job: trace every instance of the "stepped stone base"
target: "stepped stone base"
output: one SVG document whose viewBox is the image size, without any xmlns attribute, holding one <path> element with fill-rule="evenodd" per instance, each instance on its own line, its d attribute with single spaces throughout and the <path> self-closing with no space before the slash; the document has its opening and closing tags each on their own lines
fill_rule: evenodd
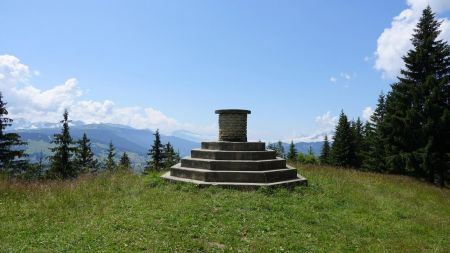
<svg viewBox="0 0 450 253">
<path fill-rule="evenodd" d="M 219 141 L 217 142 L 202 142 L 201 145 L 202 149 L 211 150 L 232 151 L 264 151 L 265 149 L 265 143 L 261 142 L 233 142 Z"/>
<path fill-rule="evenodd" d="M 237 188 L 257 188 L 262 186 L 273 187 L 289 187 L 299 185 L 307 185 L 307 179 L 297 174 L 296 169 L 286 165 L 286 160 L 276 157 L 276 153 L 272 150 L 266 150 L 264 142 L 228 142 L 221 141 L 217 142 L 203 142 L 200 149 L 195 149 L 191 151 L 191 156 L 183 158 L 180 163 L 172 167 L 162 178 L 174 182 L 192 183 L 201 186 L 219 186 Z"/>
<path fill-rule="evenodd" d="M 226 188 L 243 189 L 256 189 L 262 187 L 286 187 L 288 188 L 298 186 L 300 185 L 307 186 L 307 179 L 297 174 L 297 178 L 293 179 L 276 182 L 268 183 L 244 183 L 240 182 L 236 183 L 232 182 L 207 182 L 199 180 L 183 178 L 175 177 L 170 175 L 170 172 L 168 172 L 161 176 L 164 179 L 174 183 L 189 183 L 194 184 L 200 187 L 217 186 Z"/>
</svg>

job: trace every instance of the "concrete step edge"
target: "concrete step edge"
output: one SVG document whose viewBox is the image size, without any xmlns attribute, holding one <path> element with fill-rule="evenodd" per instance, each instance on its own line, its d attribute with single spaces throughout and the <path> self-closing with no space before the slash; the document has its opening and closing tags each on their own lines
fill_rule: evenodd
<svg viewBox="0 0 450 253">
<path fill-rule="evenodd" d="M 218 160 L 212 159 L 196 158 L 192 158 L 191 156 L 188 156 L 181 158 L 187 160 L 192 160 L 210 162 L 241 162 L 250 163 L 267 162 L 285 160 L 285 159 L 278 157 L 275 159 L 257 160 Z"/>
<path fill-rule="evenodd" d="M 243 187 L 250 186 L 248 187 L 275 186 L 282 185 L 286 184 L 297 183 L 304 185 L 307 185 L 307 179 L 298 174 L 296 179 L 293 179 L 275 182 L 267 183 L 244 183 L 222 182 L 208 182 L 197 180 L 170 176 L 170 172 L 166 172 L 165 174 L 161 176 L 164 179 L 171 181 L 178 182 L 191 183 L 202 186 L 218 186 Z"/>
<path fill-rule="evenodd" d="M 184 167 L 179 166 L 177 167 L 174 166 L 170 169 L 175 169 L 191 171 L 203 172 L 220 173 L 248 173 L 252 174 L 252 173 L 256 174 L 267 173 L 276 172 L 280 172 L 296 170 L 297 169 L 289 168 L 285 168 L 269 170 L 250 171 L 232 170 L 212 170 L 196 168 Z"/>
<path fill-rule="evenodd" d="M 223 150 L 209 149 L 195 148 L 191 150 L 206 152 L 211 152 L 211 153 L 215 152 L 232 153 L 261 153 L 272 152 L 276 152 L 272 150 L 266 150 L 248 151 L 239 151 Z"/>
</svg>

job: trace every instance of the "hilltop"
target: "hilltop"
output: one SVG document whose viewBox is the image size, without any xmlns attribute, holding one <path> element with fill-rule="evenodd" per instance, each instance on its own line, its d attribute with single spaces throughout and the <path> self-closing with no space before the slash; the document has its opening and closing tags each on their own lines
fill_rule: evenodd
<svg viewBox="0 0 450 253">
<path fill-rule="evenodd" d="M 0 181 L 0 218 L 2 225 L 0 232 L 0 251 L 14 252 L 33 251 L 106 251 L 110 252 L 125 251 L 183 252 L 187 251 L 202 252 L 264 252 L 268 251 L 309 252 L 349 251 L 372 252 L 445 252 L 450 248 L 450 191 L 403 176 L 376 174 L 330 167 L 299 167 L 300 173 L 308 178 L 311 185 L 290 190 L 282 189 L 275 190 L 261 189 L 255 192 L 215 188 L 199 188 L 189 185 L 170 184 L 161 180 L 158 174 L 140 176 L 130 173 L 106 173 L 95 176 L 84 176 L 72 181 L 55 181 L 31 183 Z"/>
</svg>

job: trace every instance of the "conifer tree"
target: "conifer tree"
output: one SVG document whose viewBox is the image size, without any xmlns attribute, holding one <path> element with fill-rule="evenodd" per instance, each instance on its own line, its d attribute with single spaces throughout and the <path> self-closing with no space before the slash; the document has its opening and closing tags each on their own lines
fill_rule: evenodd
<svg viewBox="0 0 450 253">
<path fill-rule="evenodd" d="M 374 150 L 374 145 L 375 133 L 374 128 L 370 121 L 368 120 L 364 123 L 363 130 L 363 140 L 360 152 L 362 160 L 361 164 L 361 168 L 368 171 L 376 171 L 377 165 L 374 161 L 375 161 L 375 159 L 372 154 Z"/>
<path fill-rule="evenodd" d="M 105 164 L 106 171 L 107 170 L 112 171 L 116 169 L 117 167 L 115 160 L 115 154 L 116 156 L 115 149 L 115 148 L 111 140 L 108 147 L 108 151 L 107 158 Z"/>
<path fill-rule="evenodd" d="M 16 174 L 21 172 L 25 166 L 26 161 L 22 160 L 26 155 L 24 150 L 19 147 L 26 145 L 26 142 L 22 141 L 17 133 L 11 133 L 13 132 L 5 133 L 7 127 L 11 126 L 13 120 L 7 117 L 8 111 L 6 108 L 7 103 L 3 101 L 3 97 L 0 91 L 0 171 L 4 171 L 9 173 Z"/>
<path fill-rule="evenodd" d="M 352 166 L 355 156 L 354 149 L 353 144 L 354 146 L 353 136 L 349 121 L 343 111 L 341 112 L 338 123 L 336 127 L 335 134 L 333 138 L 333 143 L 331 151 L 333 164 L 337 166 L 344 167 L 348 167 Z"/>
<path fill-rule="evenodd" d="M 363 137 L 364 139 L 363 132 L 363 125 L 359 117 L 358 117 L 356 121 L 352 121 L 351 123 L 351 127 L 353 138 L 352 136 L 353 141 L 354 157 L 354 159 L 351 165 L 351 166 L 356 168 L 360 168 L 362 163 L 363 157 L 362 149 L 363 147 Z"/>
<path fill-rule="evenodd" d="M 283 144 L 281 141 L 278 141 L 276 145 L 276 149 L 275 151 L 277 152 L 277 156 L 283 158 L 285 158 L 285 152 Z"/>
<path fill-rule="evenodd" d="M 293 142 L 292 140 L 291 143 L 289 147 L 288 155 L 287 156 L 288 160 L 293 161 L 295 161 L 297 158 L 297 151 L 294 143 Z"/>
<path fill-rule="evenodd" d="M 35 176 L 34 177 L 38 179 L 43 177 L 44 175 L 44 161 L 46 158 L 44 155 L 43 151 L 41 150 L 38 156 L 38 160 L 36 164 L 34 164 L 34 171 L 31 173 Z"/>
<path fill-rule="evenodd" d="M 78 170 L 83 173 L 97 169 L 97 162 L 95 158 L 94 157 L 94 153 L 92 152 L 90 139 L 87 136 L 85 132 L 82 137 L 77 143 L 78 145 L 75 152 L 75 163 L 77 167 L 78 165 Z"/>
<path fill-rule="evenodd" d="M 379 96 L 377 106 L 369 121 L 368 120 L 364 126 L 364 138 L 362 150 L 362 168 L 372 171 L 382 172 L 386 171 L 386 167 L 385 136 L 384 130 L 385 104 L 385 96 L 382 91 Z"/>
<path fill-rule="evenodd" d="M 267 149 L 276 151 L 276 144 L 274 143 L 268 142 L 267 147 Z"/>
<path fill-rule="evenodd" d="M 151 158 L 147 161 L 147 165 L 145 170 L 148 171 L 153 170 L 160 171 L 164 165 L 163 163 L 164 155 L 163 150 L 163 146 L 160 139 L 159 129 L 158 128 L 154 134 L 154 138 L 155 136 L 154 142 L 151 148 L 148 153 L 149 158 Z"/>
<path fill-rule="evenodd" d="M 63 124 L 62 128 L 61 133 L 55 134 L 52 143 L 57 146 L 50 148 L 53 154 L 50 158 L 51 165 L 50 166 L 50 172 L 53 177 L 62 178 L 62 179 L 73 178 L 77 176 L 77 170 L 73 164 L 72 157 L 75 151 L 73 140 L 70 134 L 69 127 L 70 120 L 68 118 L 68 112 L 69 111 L 65 110 L 63 116 L 63 120 L 59 122 Z"/>
<path fill-rule="evenodd" d="M 422 150 L 423 156 L 422 166 L 427 178 L 429 182 L 434 183 L 437 176 L 437 178 L 440 186 L 444 187 L 448 179 L 448 175 L 450 171 L 450 89 L 450 82 L 447 81 L 447 105 L 444 104 L 441 90 L 444 84 L 438 84 L 436 79 L 434 77 L 430 77 L 426 82 L 426 86 L 432 87 L 429 96 L 425 101 L 424 108 L 424 114 L 425 116 L 424 123 L 425 146 Z"/>
<path fill-rule="evenodd" d="M 176 164 L 178 162 L 177 157 L 177 155 L 169 141 L 165 146 L 164 144 L 164 149 L 163 153 L 165 154 L 164 156 L 163 163 L 165 168 L 169 168 Z"/>
<path fill-rule="evenodd" d="M 284 153 L 284 149 L 283 145 L 281 141 L 279 141 L 275 143 L 268 143 L 268 149 L 272 150 L 276 152 L 276 156 L 284 158 L 285 154 Z"/>
<path fill-rule="evenodd" d="M 386 142 L 387 164 L 393 173 L 406 173 L 426 178 L 433 183 L 437 174 L 440 179 L 441 186 L 446 181 L 445 177 L 449 169 L 450 133 L 449 100 L 450 94 L 449 90 L 450 68 L 450 49 L 448 43 L 438 39 L 440 25 L 429 5 L 423 12 L 414 32 L 412 40 L 413 47 L 403 58 L 405 65 L 401 72 L 398 83 L 392 85 L 392 91 L 387 95 L 385 121 L 383 125 L 383 131 L 386 135 Z"/>
<path fill-rule="evenodd" d="M 125 170 L 131 170 L 131 162 L 129 157 L 127 153 L 125 152 L 124 152 L 121 157 L 120 160 L 119 165 L 120 169 Z"/>
<path fill-rule="evenodd" d="M 315 155 L 312 149 L 312 146 L 309 146 L 308 151 L 308 155 L 312 156 L 316 156 Z"/>
<path fill-rule="evenodd" d="M 327 135 L 325 135 L 324 140 L 324 142 L 321 151 L 320 157 L 319 157 L 321 164 L 325 164 L 326 165 L 331 164 L 331 156 L 330 143 L 329 143 Z"/>
</svg>

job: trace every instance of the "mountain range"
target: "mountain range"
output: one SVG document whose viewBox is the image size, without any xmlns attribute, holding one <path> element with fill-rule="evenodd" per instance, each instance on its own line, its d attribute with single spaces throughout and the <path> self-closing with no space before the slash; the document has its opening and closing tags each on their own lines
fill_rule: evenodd
<svg viewBox="0 0 450 253">
<path fill-rule="evenodd" d="M 85 132 L 91 141 L 93 151 L 97 158 L 103 159 L 106 155 L 109 143 L 112 142 L 116 149 L 116 153 L 118 158 L 123 152 L 127 152 L 134 164 L 143 165 L 147 158 L 147 153 L 154 140 L 154 131 L 143 129 L 135 129 L 127 126 L 114 124 L 75 124 L 70 127 L 71 136 L 75 140 L 79 140 Z M 20 135 L 22 139 L 28 143 L 27 148 L 27 152 L 31 161 L 36 161 L 42 154 L 45 158 L 51 154 L 49 149 L 52 145 L 51 143 L 53 136 L 61 131 L 59 127 L 48 127 L 40 128 L 35 127 L 26 129 L 22 128 L 13 130 Z M 195 148 L 200 146 L 199 142 L 195 142 L 174 136 L 161 135 L 161 140 L 163 144 L 169 142 L 174 146 L 175 150 L 179 152 L 181 156 L 185 156 L 189 154 L 191 149 Z"/>
<path fill-rule="evenodd" d="M 108 146 L 110 141 L 114 144 L 118 158 L 123 152 L 127 152 L 135 166 L 139 167 L 143 167 L 148 156 L 147 153 L 154 140 L 154 132 L 147 129 L 137 129 L 123 125 L 105 123 L 99 124 L 86 124 L 77 121 L 71 123 L 70 131 L 73 139 L 78 141 L 85 132 L 91 141 L 94 154 L 101 160 L 106 156 Z M 30 123 L 23 120 L 15 120 L 13 126 L 10 131 L 14 131 L 18 133 L 24 141 L 27 141 L 27 152 L 31 161 L 36 161 L 42 156 L 47 157 L 52 154 L 49 149 L 54 135 L 60 132 L 61 124 L 51 123 Z M 179 152 L 182 157 L 190 155 L 191 149 L 200 147 L 201 135 L 183 130 L 172 132 L 172 135 L 161 135 L 161 140 L 163 144 L 169 142 L 173 145 L 175 150 Z M 317 156 L 320 152 L 323 142 L 300 142 L 295 144 L 296 148 L 298 152 L 307 153 L 310 147 Z M 283 143 L 286 153 L 290 144 Z"/>
</svg>

